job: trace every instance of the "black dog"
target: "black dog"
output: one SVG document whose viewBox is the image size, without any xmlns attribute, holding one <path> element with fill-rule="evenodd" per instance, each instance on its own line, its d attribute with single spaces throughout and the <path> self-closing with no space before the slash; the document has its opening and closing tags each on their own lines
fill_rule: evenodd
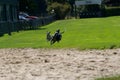
<svg viewBox="0 0 120 80">
<path fill-rule="evenodd" d="M 55 43 L 56 41 L 59 42 L 62 38 L 62 33 L 63 33 L 65 32 L 60 33 L 60 29 L 56 30 L 55 34 L 52 36 L 49 31 L 48 33 L 47 31 L 47 35 L 46 38 L 48 42 L 49 40 L 51 45 Z"/>
</svg>

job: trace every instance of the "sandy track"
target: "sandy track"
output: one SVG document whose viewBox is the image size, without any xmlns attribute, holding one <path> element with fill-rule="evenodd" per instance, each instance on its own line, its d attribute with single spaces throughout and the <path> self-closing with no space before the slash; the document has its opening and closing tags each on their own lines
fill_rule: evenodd
<svg viewBox="0 0 120 80">
<path fill-rule="evenodd" d="M 94 80 L 94 78 L 104 76 L 120 74 L 120 49 L 106 50 L 93 50 L 81 51 L 74 49 L 60 49 L 56 50 L 50 49 L 34 49 L 29 48 L 25 49 L 0 49 L 0 80 Z"/>
</svg>

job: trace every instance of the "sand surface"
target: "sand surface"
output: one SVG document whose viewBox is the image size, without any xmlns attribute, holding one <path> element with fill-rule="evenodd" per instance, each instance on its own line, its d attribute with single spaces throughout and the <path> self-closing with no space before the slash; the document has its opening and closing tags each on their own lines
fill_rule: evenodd
<svg viewBox="0 0 120 80">
<path fill-rule="evenodd" d="M 93 80 L 97 77 L 102 77 L 115 75 L 120 74 L 120 49 L 116 49 L 108 50 L 110 49 L 104 50 L 90 50 L 80 51 L 76 49 L 36 49 L 26 48 L 24 49 L 0 49 L 0 80 Z"/>
</svg>

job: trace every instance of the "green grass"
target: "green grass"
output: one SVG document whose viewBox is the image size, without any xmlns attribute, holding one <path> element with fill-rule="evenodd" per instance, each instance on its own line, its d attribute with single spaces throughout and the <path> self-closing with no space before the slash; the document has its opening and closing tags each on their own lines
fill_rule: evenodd
<svg viewBox="0 0 120 80">
<path fill-rule="evenodd" d="M 120 76 L 115 76 L 117 77 L 111 77 L 101 78 L 95 79 L 98 80 L 120 80 Z"/>
<path fill-rule="evenodd" d="M 48 25 L 42 27 L 41 26 L 39 30 L 21 31 L 18 33 L 16 32 L 12 33 L 12 36 L 8 36 L 7 34 L 2 37 L 0 37 L 0 48 L 35 48 L 70 48 L 87 49 L 95 49 L 116 48 L 120 47 L 120 16 L 115 16 L 113 17 L 102 18 L 98 18 L 80 19 L 62 20 L 54 22 Z M 65 31 L 65 34 L 64 32 L 63 37 L 60 43 L 55 43 L 54 45 L 50 45 L 49 42 L 46 41 L 46 33 L 47 31 L 51 31 L 52 35 L 54 33 L 57 28 L 61 29 L 61 31 Z"/>
</svg>

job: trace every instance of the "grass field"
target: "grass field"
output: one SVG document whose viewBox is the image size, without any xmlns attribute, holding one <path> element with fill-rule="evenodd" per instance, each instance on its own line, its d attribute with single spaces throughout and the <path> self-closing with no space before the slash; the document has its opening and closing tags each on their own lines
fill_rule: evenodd
<svg viewBox="0 0 120 80">
<path fill-rule="evenodd" d="M 0 48 L 30 48 L 28 47 L 37 48 L 70 48 L 87 49 L 95 49 L 116 48 L 120 47 L 120 16 L 113 16 L 115 17 L 98 18 L 80 19 L 76 19 L 64 20 L 56 21 L 50 24 L 39 28 L 39 30 L 35 30 L 21 31 L 18 33 L 16 32 L 12 33 L 12 36 L 8 36 L 7 34 L 2 37 L 0 37 Z M 52 35 L 54 33 L 56 29 L 61 29 L 61 31 L 65 31 L 65 34 L 64 32 L 63 37 L 60 43 L 55 43 L 54 45 L 50 45 L 49 42 L 46 41 L 46 33 L 47 31 L 51 31 Z"/>
<path fill-rule="evenodd" d="M 103 78 L 95 79 L 98 80 L 120 80 L 120 76 L 115 76 L 117 77 L 113 77 Z"/>
</svg>

